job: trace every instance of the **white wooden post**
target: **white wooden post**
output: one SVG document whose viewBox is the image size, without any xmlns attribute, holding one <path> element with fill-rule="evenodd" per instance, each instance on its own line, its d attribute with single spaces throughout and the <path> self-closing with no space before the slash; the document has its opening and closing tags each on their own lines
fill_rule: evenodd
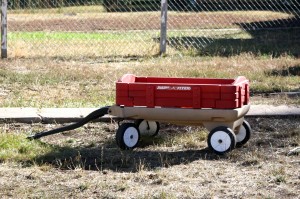
<svg viewBox="0 0 300 199">
<path fill-rule="evenodd" d="M 7 0 L 2 0 L 1 11 L 1 58 L 7 58 Z"/>
<path fill-rule="evenodd" d="M 168 5 L 168 1 L 166 0 L 161 0 L 161 25 L 160 42 L 160 53 L 161 55 L 166 53 L 167 37 L 167 15 Z"/>
</svg>

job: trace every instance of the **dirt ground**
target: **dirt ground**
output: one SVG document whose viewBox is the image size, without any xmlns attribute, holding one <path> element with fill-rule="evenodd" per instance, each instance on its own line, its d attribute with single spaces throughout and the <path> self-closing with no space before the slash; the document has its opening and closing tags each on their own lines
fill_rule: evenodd
<svg viewBox="0 0 300 199">
<path fill-rule="evenodd" d="M 300 119 L 295 118 L 247 118 L 253 129 L 252 138 L 244 147 L 236 149 L 223 156 L 215 155 L 207 149 L 205 138 L 207 131 L 199 127 L 178 126 L 166 124 L 161 124 L 161 130 L 158 136 L 154 138 L 142 138 L 140 146 L 132 151 L 122 151 L 118 149 L 114 139 L 117 123 L 100 124 L 96 123 L 91 123 L 77 130 L 44 138 L 41 141 L 59 148 L 58 152 L 45 154 L 41 157 L 37 157 L 35 165 L 29 165 L 25 163 L 15 163 L 1 162 L 0 167 L 0 198 L 142 198 L 298 198 L 300 194 L 300 159 L 298 154 L 288 155 L 288 151 L 300 145 Z M 20 124 L 1 124 L 1 129 L 14 132 L 29 132 L 53 128 L 57 125 L 50 125 L 34 124 L 30 125 Z"/>
<path fill-rule="evenodd" d="M 160 12 L 146 12 L 144 13 L 111 13 L 99 15 L 78 15 L 75 13 L 70 14 L 66 13 L 58 16 L 46 15 L 36 16 L 38 15 L 8 15 L 9 30 L 14 31 L 82 31 L 86 32 L 112 30 L 159 30 L 161 25 L 160 22 Z M 240 13 L 236 12 L 228 13 L 224 12 L 216 13 L 170 13 L 168 17 L 168 29 L 188 29 L 211 28 L 238 28 L 242 27 L 246 29 L 256 27 L 254 28 L 283 27 L 294 27 L 299 26 L 299 20 L 287 14 L 282 13 L 277 15 L 270 12 L 266 14 L 260 13 Z"/>
</svg>

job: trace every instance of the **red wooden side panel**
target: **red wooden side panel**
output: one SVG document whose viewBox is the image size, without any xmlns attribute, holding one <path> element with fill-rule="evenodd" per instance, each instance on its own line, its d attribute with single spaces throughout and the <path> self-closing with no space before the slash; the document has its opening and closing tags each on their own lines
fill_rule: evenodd
<svg viewBox="0 0 300 199">
<path fill-rule="evenodd" d="M 171 107 L 193 107 L 192 104 L 193 95 L 192 91 L 192 87 L 190 86 L 178 85 L 180 86 L 175 85 L 165 84 L 155 85 L 155 105 L 157 106 L 161 106 L 166 107 L 164 106 Z"/>
<path fill-rule="evenodd" d="M 241 107 L 249 103 L 249 81 L 244 77 L 239 77 L 236 79 L 218 79 L 184 78 L 169 78 L 147 77 L 137 77 L 133 75 L 124 75 L 116 84 L 116 105 L 133 106 L 140 106 L 153 107 L 157 106 L 162 107 L 198 108 L 232 109 Z"/>
<path fill-rule="evenodd" d="M 153 107 L 157 106 L 155 102 L 155 89 L 154 85 L 147 85 L 146 90 L 146 106 L 149 107 L 153 108 Z"/>
<path fill-rule="evenodd" d="M 128 96 L 128 84 L 121 83 L 117 83 L 116 86 L 116 91 L 117 89 L 116 96 L 126 96 L 124 97 Z"/>
<path fill-rule="evenodd" d="M 190 98 L 191 99 L 186 98 L 186 99 L 175 100 L 171 100 L 168 98 L 159 98 L 155 100 L 156 104 L 156 106 L 165 107 L 179 107 L 190 108 L 194 107 L 192 105 L 192 99 Z"/>
<path fill-rule="evenodd" d="M 133 102 L 134 106 L 146 106 L 147 102 L 145 97 L 136 97 L 132 99 L 132 104 Z M 128 106 L 126 104 L 123 105 Z"/>
<path fill-rule="evenodd" d="M 214 100 L 202 100 L 201 104 L 201 108 L 216 108 L 216 101 Z"/>
<path fill-rule="evenodd" d="M 192 89 L 192 95 L 193 93 L 192 100 L 193 104 L 192 105 L 193 108 L 201 108 L 201 88 L 198 86 L 194 86 Z"/>
<path fill-rule="evenodd" d="M 236 100 L 217 100 L 216 103 L 216 109 L 232 109 L 237 108 L 239 107 L 239 103 L 238 99 L 234 99 Z"/>
</svg>

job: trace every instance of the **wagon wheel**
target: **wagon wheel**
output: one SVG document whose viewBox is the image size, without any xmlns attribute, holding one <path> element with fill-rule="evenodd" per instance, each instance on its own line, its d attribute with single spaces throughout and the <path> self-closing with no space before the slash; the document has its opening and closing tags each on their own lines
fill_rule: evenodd
<svg viewBox="0 0 300 199">
<path fill-rule="evenodd" d="M 236 135 L 236 141 L 237 139 L 236 147 L 240 147 L 244 145 L 249 140 L 251 136 L 251 128 L 250 124 L 246 121 L 244 119 L 243 123 L 240 128 L 238 133 Z"/>
<path fill-rule="evenodd" d="M 138 120 L 135 122 L 138 128 L 141 135 L 146 136 L 153 136 L 153 137 L 157 135 L 159 131 L 160 127 L 159 123 L 155 121 L 142 120 Z"/>
<path fill-rule="evenodd" d="M 116 133 L 116 142 L 119 147 L 124 150 L 127 150 L 134 149 L 137 145 L 139 141 L 140 135 L 139 131 L 134 123 L 123 123 L 118 129 Z"/>
<path fill-rule="evenodd" d="M 236 137 L 233 131 L 229 128 L 224 126 L 219 126 L 221 127 L 217 127 L 214 129 L 209 133 L 207 143 L 208 143 L 208 147 L 217 154 L 221 155 L 226 153 L 230 151 L 235 148 L 236 142 Z"/>
</svg>

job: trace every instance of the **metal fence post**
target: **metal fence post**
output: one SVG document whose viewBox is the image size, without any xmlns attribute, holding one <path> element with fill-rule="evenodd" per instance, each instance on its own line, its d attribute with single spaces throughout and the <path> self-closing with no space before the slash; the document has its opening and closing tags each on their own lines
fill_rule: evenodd
<svg viewBox="0 0 300 199">
<path fill-rule="evenodd" d="M 166 53 L 167 37 L 167 15 L 168 5 L 168 1 L 166 0 L 161 0 L 161 25 L 160 42 L 160 53 L 161 55 Z"/>
<path fill-rule="evenodd" d="M 1 58 L 7 58 L 7 0 L 2 0 L 1 11 Z"/>
</svg>

